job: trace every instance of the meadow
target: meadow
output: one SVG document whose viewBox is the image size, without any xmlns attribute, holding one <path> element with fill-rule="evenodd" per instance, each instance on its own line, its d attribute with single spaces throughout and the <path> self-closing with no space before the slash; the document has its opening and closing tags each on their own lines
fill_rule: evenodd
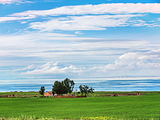
<svg viewBox="0 0 160 120">
<path fill-rule="evenodd" d="M 129 96 L 107 97 L 102 97 L 106 94 L 109 94 L 109 92 L 95 92 L 95 93 L 86 98 L 41 98 L 37 97 L 25 98 L 0 98 L 0 118 L 17 118 L 21 116 L 25 116 L 29 118 L 29 116 L 35 119 L 49 118 L 56 119 L 115 119 L 113 120 L 118 119 L 124 120 L 128 119 L 130 120 L 149 119 L 156 120 L 160 119 L 160 93 L 156 92 L 157 93 L 145 93 L 145 91 L 142 95 L 138 96 Z M 34 93 L 29 93 L 32 94 Z"/>
</svg>

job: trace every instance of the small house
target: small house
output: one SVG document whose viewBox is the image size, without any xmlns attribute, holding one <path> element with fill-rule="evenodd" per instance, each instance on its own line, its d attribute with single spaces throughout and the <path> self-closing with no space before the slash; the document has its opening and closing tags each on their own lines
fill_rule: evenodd
<svg viewBox="0 0 160 120">
<path fill-rule="evenodd" d="M 44 96 L 53 96 L 52 91 L 49 91 L 45 93 L 44 92 Z"/>
</svg>

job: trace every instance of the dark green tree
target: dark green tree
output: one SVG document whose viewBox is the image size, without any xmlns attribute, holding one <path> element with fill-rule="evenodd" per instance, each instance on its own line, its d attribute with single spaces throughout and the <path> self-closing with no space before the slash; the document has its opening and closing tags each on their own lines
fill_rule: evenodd
<svg viewBox="0 0 160 120">
<path fill-rule="evenodd" d="M 63 82 L 55 81 L 52 89 L 52 93 L 54 94 L 55 93 L 59 95 L 66 94 L 67 93 L 67 89 L 65 85 L 64 86 Z"/>
<path fill-rule="evenodd" d="M 93 90 L 92 85 L 89 90 L 89 93 L 92 93 L 90 94 L 94 93 L 94 88 Z"/>
<path fill-rule="evenodd" d="M 82 96 L 84 92 L 83 90 L 83 86 L 81 84 L 79 87 L 81 94 Z"/>
<path fill-rule="evenodd" d="M 43 86 L 41 86 L 39 93 L 44 96 L 45 87 Z"/>
<path fill-rule="evenodd" d="M 71 94 L 73 90 L 75 84 L 74 81 L 67 78 L 63 81 L 63 83 L 66 87 L 67 89 L 67 93 Z"/>
<path fill-rule="evenodd" d="M 89 91 L 89 87 L 85 85 L 83 85 L 83 91 L 86 97 L 86 93 L 87 95 Z"/>
<path fill-rule="evenodd" d="M 81 95 L 85 94 L 85 96 L 89 93 L 93 93 L 93 89 L 94 90 L 91 86 L 90 89 L 88 86 L 84 85 L 82 86 L 81 84 L 79 87 L 81 94 Z"/>
</svg>

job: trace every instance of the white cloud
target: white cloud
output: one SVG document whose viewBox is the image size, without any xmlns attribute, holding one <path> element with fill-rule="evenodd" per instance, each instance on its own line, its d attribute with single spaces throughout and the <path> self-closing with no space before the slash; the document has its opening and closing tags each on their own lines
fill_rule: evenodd
<svg viewBox="0 0 160 120">
<path fill-rule="evenodd" d="M 19 13 L 15 13 L 10 16 L 28 16 L 32 15 L 37 16 L 51 16 L 68 15 L 77 15 L 94 14 L 109 14 L 107 13 L 115 14 L 119 14 L 136 13 L 160 13 L 160 4 L 158 3 L 149 3 L 145 4 L 139 3 L 136 4 L 132 3 L 111 3 L 113 4 L 108 4 L 90 5 L 85 5 L 69 6 L 65 6 L 48 10 L 31 10 Z"/>
<path fill-rule="evenodd" d="M 129 21 L 131 22 L 133 26 L 138 26 L 136 27 L 141 26 L 145 26 L 149 24 L 146 24 L 146 22 L 142 20 L 132 20 L 134 21 Z"/>
<path fill-rule="evenodd" d="M 118 56 L 123 54 L 129 51 L 136 50 L 147 49 L 147 50 L 152 48 L 152 46 L 146 47 L 149 43 L 145 41 L 138 41 L 108 40 L 97 38 L 92 38 L 78 37 L 74 34 L 65 34 L 51 33 L 31 32 L 27 32 L 25 33 L 21 33 L 10 35 L 6 35 L 0 36 L 0 55 L 1 59 L 0 62 L 0 66 L 15 66 L 16 68 L 15 72 L 19 72 L 21 70 L 26 71 L 24 70 L 31 69 L 28 71 L 31 71 L 36 70 L 33 72 L 43 72 L 41 68 L 35 69 L 37 64 L 41 64 L 50 61 L 56 62 L 57 61 L 63 62 L 69 64 L 69 66 L 65 66 L 64 68 L 60 68 L 56 66 L 54 66 L 52 70 L 51 68 L 45 73 L 56 70 L 60 72 L 64 72 L 64 74 L 67 69 L 71 74 L 71 69 L 75 68 L 74 72 L 82 70 L 80 66 L 80 68 L 75 65 L 77 64 L 81 64 L 79 65 L 87 64 L 91 65 L 92 63 L 97 64 L 105 64 L 115 60 Z M 158 44 L 157 46 L 154 46 L 154 48 L 159 48 Z M 100 69 L 105 71 L 104 67 L 100 68 Z M 23 68 L 19 68 L 19 66 L 23 66 Z M 93 70 L 91 69 L 90 69 L 92 74 Z M 97 70 L 99 71 L 99 65 Z M 24 67 L 24 66 L 28 66 L 29 67 Z"/>
<path fill-rule="evenodd" d="M 76 31 L 75 34 L 84 34 L 80 31 Z"/>
<path fill-rule="evenodd" d="M 48 75 L 54 75 L 52 76 L 61 75 L 63 76 L 68 75 L 72 76 L 79 75 L 85 77 L 104 76 L 108 75 L 113 76 L 111 75 L 117 76 L 123 73 L 122 76 L 129 74 L 133 74 L 133 72 L 132 70 L 136 69 L 136 70 L 133 75 L 137 75 L 138 74 L 142 76 L 145 74 L 146 76 L 148 72 L 148 75 L 159 75 L 157 74 L 160 68 L 160 49 L 156 49 L 158 50 L 153 50 L 146 52 L 132 52 L 126 53 L 122 55 L 116 60 L 115 60 L 114 64 L 109 63 L 109 64 L 103 66 L 101 65 L 96 65 L 89 67 L 87 65 L 85 66 L 78 66 L 70 64 L 71 65 L 66 65 L 62 62 L 47 62 L 46 64 L 40 65 L 36 67 L 31 66 L 32 70 L 29 70 L 28 67 L 21 69 L 23 71 L 24 69 L 28 71 L 24 72 L 20 72 L 24 75 L 41 75 L 43 76 L 47 74 Z M 143 71 L 143 72 L 139 74 L 139 71 Z M 126 72 L 127 70 L 127 74 Z M 153 72 L 154 70 L 154 74 Z"/>
<path fill-rule="evenodd" d="M 3 4 L 10 4 L 15 1 L 18 1 L 16 0 L 0 0 L 0 3 Z"/>
<path fill-rule="evenodd" d="M 106 71 L 107 70 L 124 69 L 155 69 L 160 68 L 160 61 L 159 63 L 160 57 L 160 49 L 156 50 L 152 50 L 148 52 L 132 52 L 126 53 L 122 55 L 116 60 L 115 60 L 114 64 L 109 64 L 105 66 Z"/>
<path fill-rule="evenodd" d="M 59 66 L 57 62 L 56 63 L 52 62 L 49 62 L 41 66 L 38 66 L 35 70 L 31 71 L 23 72 L 22 74 L 38 75 L 45 74 L 54 74 L 52 75 L 57 74 L 75 74 L 73 73 L 80 74 L 83 70 L 84 69 L 86 68 L 78 68 L 73 65 L 66 66 L 62 67 Z"/>
<path fill-rule="evenodd" d="M 28 22 L 26 21 L 22 21 L 21 24 L 26 24 Z"/>
<path fill-rule="evenodd" d="M 140 15 L 112 15 L 114 16 L 108 15 L 101 15 L 99 16 L 72 16 L 64 18 L 53 19 L 49 21 L 45 22 L 34 22 L 30 24 L 30 28 L 35 29 L 39 29 L 43 31 L 49 31 L 58 29 L 59 30 L 106 30 L 105 26 L 106 27 L 111 27 L 124 26 L 128 26 L 128 25 L 127 21 L 132 17 L 136 17 Z"/>
<path fill-rule="evenodd" d="M 31 1 L 21 0 L 0 0 L 0 4 L 10 4 L 17 3 L 15 4 L 28 3 L 33 3 Z"/>
<path fill-rule="evenodd" d="M 1 41 L 0 42 L 0 46 L 1 50 L 0 52 L 0 56 L 26 56 L 26 57 L 30 56 L 51 57 L 51 54 L 62 55 L 62 54 L 67 55 L 84 55 L 84 56 L 89 54 L 93 56 L 94 55 L 102 55 L 112 54 L 115 52 L 116 54 L 122 51 L 119 51 L 120 47 L 121 48 L 133 49 L 137 47 L 139 47 L 143 48 L 144 45 L 148 43 L 149 42 L 143 41 L 126 41 L 116 40 L 118 41 L 111 40 L 107 40 L 99 38 L 93 38 L 77 37 L 76 35 L 68 34 L 48 33 L 42 33 L 31 32 L 23 34 L 19 33 L 18 35 L 6 35 L 0 36 Z M 114 50 L 111 49 L 116 49 Z"/>
<path fill-rule="evenodd" d="M 65 6 L 48 10 L 31 10 L 12 14 L 6 17 L 0 17 L 0 22 L 19 20 L 31 19 L 35 18 L 39 16 L 47 18 L 45 17 L 47 16 L 52 16 L 52 18 L 48 17 L 48 21 L 38 22 L 31 22 L 30 27 L 28 28 L 43 30 L 43 31 L 60 30 L 106 30 L 106 27 L 115 27 L 120 26 L 118 27 L 125 26 L 160 26 L 157 22 L 151 23 L 147 23 L 147 21 L 142 20 L 137 17 L 143 17 L 143 16 L 139 14 L 148 13 L 156 13 L 160 14 L 160 4 L 156 3 L 149 3 L 145 4 L 137 3 L 139 4 L 127 3 L 128 4 L 120 3 L 112 3 L 114 4 L 109 4 L 89 5 L 85 5 L 69 6 Z M 19 21 L 23 24 L 25 22 Z M 112 15 L 107 15 L 109 14 L 114 14 Z M 134 19 L 137 18 L 139 19 Z"/>
<path fill-rule="evenodd" d="M 128 21 L 129 23 L 127 24 L 130 24 L 132 26 L 137 26 L 135 27 L 144 26 L 152 27 L 156 27 L 160 26 L 157 22 L 156 24 L 156 21 L 146 21 L 142 20 L 138 19 L 140 20 L 132 20 Z"/>
<path fill-rule="evenodd" d="M 22 20 L 35 18 L 35 16 L 31 16 L 27 17 L 0 17 L 0 22 L 10 21 L 17 20 Z"/>
<path fill-rule="evenodd" d="M 22 71 L 31 70 L 35 68 L 34 65 L 30 65 L 24 68 L 19 69 L 15 69 L 12 71 Z"/>
</svg>

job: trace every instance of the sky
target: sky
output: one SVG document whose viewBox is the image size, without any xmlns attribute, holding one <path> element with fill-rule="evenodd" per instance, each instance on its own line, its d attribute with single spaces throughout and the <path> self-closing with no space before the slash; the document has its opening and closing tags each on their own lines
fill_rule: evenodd
<svg viewBox="0 0 160 120">
<path fill-rule="evenodd" d="M 69 78 L 75 80 L 85 79 L 88 78 L 88 82 L 93 79 L 107 78 L 136 77 L 160 77 L 160 4 L 159 0 L 81 0 L 0 0 L 0 77 L 1 84 L 8 83 L 47 83 L 55 80 Z"/>
</svg>

